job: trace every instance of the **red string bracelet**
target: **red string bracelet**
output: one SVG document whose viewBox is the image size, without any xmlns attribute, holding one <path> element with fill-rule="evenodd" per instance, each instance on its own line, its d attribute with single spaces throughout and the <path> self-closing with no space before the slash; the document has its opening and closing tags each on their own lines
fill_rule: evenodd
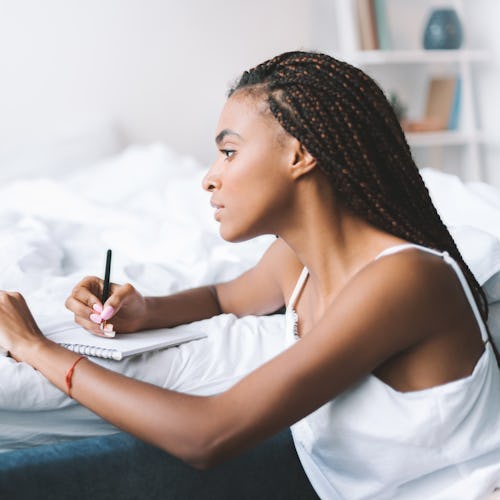
<svg viewBox="0 0 500 500">
<path fill-rule="evenodd" d="M 69 369 L 66 374 L 66 379 L 65 377 L 67 389 L 67 393 L 70 398 L 72 398 L 71 394 L 72 382 L 72 378 L 76 365 L 83 359 L 85 359 L 85 355 L 84 357 L 83 355 L 78 358 L 77 358 L 73 364 Z"/>
</svg>

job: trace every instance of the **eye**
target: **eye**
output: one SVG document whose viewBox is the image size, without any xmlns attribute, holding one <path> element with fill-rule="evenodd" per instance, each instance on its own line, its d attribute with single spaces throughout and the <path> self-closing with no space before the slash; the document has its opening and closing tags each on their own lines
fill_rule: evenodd
<svg viewBox="0 0 500 500">
<path fill-rule="evenodd" d="M 227 149 L 220 149 L 220 151 L 226 158 L 227 159 L 231 159 L 235 153 L 236 152 L 235 150 Z"/>
</svg>

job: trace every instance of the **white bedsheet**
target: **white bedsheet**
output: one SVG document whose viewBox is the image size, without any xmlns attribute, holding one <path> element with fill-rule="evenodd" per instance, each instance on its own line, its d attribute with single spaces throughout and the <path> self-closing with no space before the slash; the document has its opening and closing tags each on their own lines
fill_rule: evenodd
<svg viewBox="0 0 500 500">
<path fill-rule="evenodd" d="M 118 156 L 58 179 L 30 179 L 10 183 L 0 187 L 0 288 L 22 291 L 40 325 L 72 317 L 64 307 L 64 301 L 77 281 L 87 274 L 102 275 L 106 248 L 113 248 L 112 280 L 118 282 L 130 281 L 144 294 L 164 294 L 184 288 L 232 278 L 255 263 L 275 237 L 270 236 L 239 244 L 228 244 L 220 238 L 207 195 L 200 186 L 204 170 L 192 160 L 175 154 L 159 145 L 135 147 Z M 208 338 L 156 353 L 149 353 L 120 362 L 98 360 L 104 365 L 128 375 L 178 390 L 199 394 L 207 394 L 224 390 L 246 373 L 283 349 L 281 316 L 237 318 L 224 314 L 196 325 L 209 334 Z M 83 436 L 115 432 L 114 428 L 66 397 L 30 367 L 7 358 L 0 358 L 0 451 Z M 489 282 L 489 302 L 500 302 L 500 192 L 483 184 L 465 185 L 454 177 L 423 169 L 422 174 L 444 220 L 450 227 L 464 256 L 481 283 Z"/>
</svg>

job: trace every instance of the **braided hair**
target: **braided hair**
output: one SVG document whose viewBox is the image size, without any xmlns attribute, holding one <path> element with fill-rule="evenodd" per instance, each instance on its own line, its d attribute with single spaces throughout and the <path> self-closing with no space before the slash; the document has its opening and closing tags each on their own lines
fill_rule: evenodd
<svg viewBox="0 0 500 500">
<path fill-rule="evenodd" d="M 271 112 L 287 133 L 298 139 L 315 159 L 320 170 L 330 179 L 333 190 L 345 208 L 378 228 L 405 240 L 441 251 L 446 251 L 455 259 L 465 275 L 483 319 L 487 321 L 488 307 L 484 292 L 462 257 L 453 239 L 438 213 L 413 159 L 404 134 L 392 107 L 377 84 L 361 70 L 347 63 L 321 53 L 295 51 L 279 55 L 245 72 L 228 94 L 243 91 L 266 98 Z"/>
</svg>

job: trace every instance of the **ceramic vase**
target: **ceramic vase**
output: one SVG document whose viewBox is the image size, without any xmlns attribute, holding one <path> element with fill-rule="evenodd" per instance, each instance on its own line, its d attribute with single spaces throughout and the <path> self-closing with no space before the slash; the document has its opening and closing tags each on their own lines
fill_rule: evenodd
<svg viewBox="0 0 500 500">
<path fill-rule="evenodd" d="M 461 46 L 463 39 L 463 32 L 461 23 L 455 10 L 451 8 L 440 8 L 432 11 L 427 22 L 424 32 L 423 43 L 425 49 L 441 50 L 446 49 L 457 49 Z"/>
</svg>

